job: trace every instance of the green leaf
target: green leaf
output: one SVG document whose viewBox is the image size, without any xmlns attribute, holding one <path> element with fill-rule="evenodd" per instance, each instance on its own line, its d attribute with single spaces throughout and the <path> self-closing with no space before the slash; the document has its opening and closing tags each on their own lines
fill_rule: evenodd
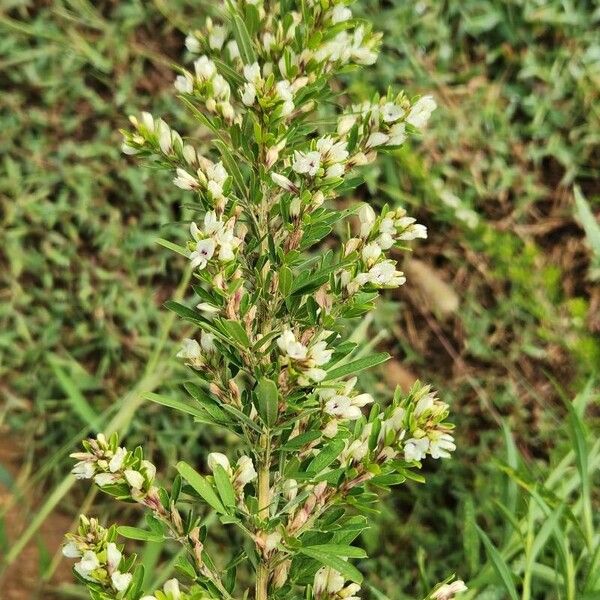
<svg viewBox="0 0 600 600">
<path fill-rule="evenodd" d="M 245 64 L 251 64 L 255 62 L 256 58 L 251 39 L 245 24 L 239 15 L 234 15 L 232 21 L 233 33 L 237 43 L 240 53 L 240 55 Z"/>
<path fill-rule="evenodd" d="M 225 470 L 221 465 L 217 465 L 213 473 L 216 486 L 220 497 L 224 505 L 229 508 L 235 508 L 236 503 L 235 492 L 229 476 Z"/>
<path fill-rule="evenodd" d="M 322 434 L 320 431 L 309 431 L 294 437 L 286 442 L 280 449 L 286 451 L 297 450 L 301 448 L 307 444 L 320 438 Z"/>
<path fill-rule="evenodd" d="M 308 474 L 316 475 L 322 471 L 337 459 L 344 447 L 344 442 L 341 440 L 333 440 L 320 451 L 314 458 L 309 465 L 307 469 Z"/>
<path fill-rule="evenodd" d="M 358 359 L 333 369 L 327 373 L 325 381 L 328 381 L 340 378 L 350 374 L 355 374 L 363 370 L 371 368 L 386 361 L 390 358 L 389 354 L 384 352 L 368 356 L 364 358 Z"/>
<path fill-rule="evenodd" d="M 220 140 L 214 140 L 213 142 L 220 152 L 224 165 L 227 171 L 232 177 L 240 193 L 246 194 L 246 187 L 243 175 L 238 165 L 238 161 L 235 160 L 228 147 L 225 143 Z"/>
<path fill-rule="evenodd" d="M 466 560 L 469 570 L 472 575 L 476 574 L 479 567 L 480 543 L 476 528 L 475 509 L 473 500 L 470 496 L 465 499 L 463 519 L 463 547 Z"/>
<path fill-rule="evenodd" d="M 220 513 L 225 513 L 227 512 L 216 493 L 214 492 L 213 488 L 206 478 L 199 474 L 195 469 L 185 462 L 182 461 L 177 464 L 176 469 L 180 474 L 205 501 L 210 506 L 216 511 Z"/>
<path fill-rule="evenodd" d="M 512 600 L 518 600 L 518 594 L 513 580 L 513 576 L 512 572 L 498 551 L 483 530 L 482 530 L 476 525 L 477 531 L 483 543 L 486 550 L 486 553 L 491 562 L 493 567 L 503 584 L 507 592 Z"/>
<path fill-rule="evenodd" d="M 126 538 L 140 541 L 159 542 L 164 540 L 164 536 L 158 534 L 154 532 L 150 532 L 146 530 L 140 528 L 128 526 L 120 526 L 116 529 L 120 535 Z"/>
<path fill-rule="evenodd" d="M 144 395 L 144 398 L 161 405 L 166 406 L 187 414 L 202 418 L 205 418 L 205 413 L 201 410 L 190 405 L 180 400 L 163 396 L 152 392 L 149 392 Z"/>
<path fill-rule="evenodd" d="M 225 320 L 220 321 L 227 332 L 237 343 L 247 349 L 250 345 L 249 339 L 246 332 L 242 326 L 238 321 L 230 320 Z"/>
<path fill-rule="evenodd" d="M 284 265 L 281 268 L 279 272 L 279 289 L 283 297 L 285 298 L 289 295 L 292 288 L 293 280 L 293 274 L 290 268 Z"/>
<path fill-rule="evenodd" d="M 364 549 L 351 546 L 336 544 L 324 544 L 320 545 L 308 546 L 308 548 L 325 553 L 348 558 L 366 558 L 367 554 Z"/>
<path fill-rule="evenodd" d="M 162 238 L 157 238 L 156 241 L 158 244 L 170 250 L 187 258 L 189 257 L 189 251 L 184 247 Z"/>
<path fill-rule="evenodd" d="M 49 360 L 50 364 L 55 376 L 66 395 L 74 411 L 90 429 L 94 429 L 97 425 L 99 420 L 99 416 L 91 407 L 74 381 L 70 377 L 54 360 Z"/>
<path fill-rule="evenodd" d="M 337 571 L 346 579 L 356 583 L 361 584 L 363 579 L 362 575 L 358 569 L 348 562 L 337 556 L 311 547 L 307 547 L 303 548 L 299 548 L 299 552 L 317 561 L 322 564 L 331 568 Z"/>
<path fill-rule="evenodd" d="M 278 391 L 276 383 L 264 377 L 259 380 L 259 381 L 256 387 L 256 393 L 258 404 L 257 409 L 260 416 L 263 421 L 268 427 L 272 427 L 277 422 L 278 408 Z"/>
</svg>

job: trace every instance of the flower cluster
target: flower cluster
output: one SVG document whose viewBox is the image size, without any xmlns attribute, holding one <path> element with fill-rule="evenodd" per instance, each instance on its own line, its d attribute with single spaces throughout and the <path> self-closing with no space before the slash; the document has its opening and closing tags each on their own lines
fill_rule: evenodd
<svg viewBox="0 0 600 600">
<path fill-rule="evenodd" d="M 448 584 L 444 584 L 437 588 L 429 597 L 432 600 L 452 600 L 456 595 L 464 592 L 468 590 L 467 586 L 465 584 L 462 580 L 457 580 Z"/>
<path fill-rule="evenodd" d="M 452 425 L 445 422 L 449 412 L 449 406 L 438 399 L 430 387 L 416 383 L 406 398 L 402 399 L 397 394 L 392 405 L 382 412 L 372 414 L 369 419 L 352 438 L 345 441 L 345 446 L 340 456 L 340 463 L 346 466 L 356 465 L 366 459 L 382 465 L 401 456 L 408 463 L 418 463 L 428 455 L 435 459 L 450 457 L 450 453 L 456 449 L 452 433 Z"/>
<path fill-rule="evenodd" d="M 178 132 L 169 127 L 163 119 L 156 119 L 149 112 L 142 112 L 140 119 L 132 115 L 129 119 L 135 130 L 134 132 L 124 132 L 124 139 L 121 150 L 127 155 L 136 155 L 143 151 L 155 152 L 169 158 L 173 158 L 179 155 L 188 154 L 195 151 L 191 146 L 185 145 L 181 136 Z"/>
<path fill-rule="evenodd" d="M 66 536 L 66 542 L 62 549 L 62 553 L 66 558 L 77 559 L 73 569 L 82 579 L 94 583 L 111 592 L 120 598 L 130 585 L 133 577 L 131 570 L 134 561 L 124 558 L 121 549 L 115 544 L 116 532 L 114 528 L 106 529 L 99 524 L 97 520 L 93 518 L 89 519 L 82 514 L 77 532 Z"/>
<path fill-rule="evenodd" d="M 328 68 L 351 63 L 362 65 L 373 65 L 377 59 L 377 50 L 380 40 L 379 36 L 370 34 L 363 26 L 359 26 L 351 32 L 343 30 L 332 39 L 322 44 L 314 54 L 314 59 L 320 63 L 326 63 Z M 350 14 L 339 5 L 332 12 L 332 22 L 342 19 Z"/>
<path fill-rule="evenodd" d="M 329 567 L 323 567 L 316 572 L 314 580 L 313 591 L 315 600 L 360 600 L 356 594 L 360 591 L 360 585 L 353 583 L 346 585 L 344 577 L 340 573 Z"/>
<path fill-rule="evenodd" d="M 215 163 L 195 153 L 194 155 L 190 154 L 186 159 L 189 165 L 193 167 L 199 166 L 194 174 L 190 174 L 186 168 L 178 167 L 173 182 L 179 188 L 185 190 L 195 190 L 200 191 L 205 195 L 208 205 L 214 208 L 221 215 L 228 201 L 227 196 L 230 186 L 230 181 L 229 176 L 222 163 L 220 162 Z"/>
<path fill-rule="evenodd" d="M 176 356 L 184 360 L 185 364 L 197 370 L 201 369 L 206 363 L 206 357 L 214 352 L 215 348 L 214 343 L 214 336 L 207 332 L 202 332 L 200 336 L 200 344 L 196 339 L 186 338 L 184 339 L 180 350 Z"/>
<path fill-rule="evenodd" d="M 406 140 L 410 131 L 423 129 L 437 105 L 432 96 L 424 96 L 412 103 L 402 91 L 395 98 L 388 96 L 372 102 L 366 101 L 359 105 L 355 105 L 338 119 L 337 131 L 340 136 L 345 137 L 356 136 L 357 144 L 351 161 L 356 165 L 367 164 L 376 158 L 375 149 L 382 147 L 397 147 L 402 145 Z"/>
<path fill-rule="evenodd" d="M 429 95 L 413 101 L 405 93 L 387 94 L 339 112 L 333 130 L 315 109 L 335 97 L 327 89 L 332 77 L 345 65 L 370 65 L 376 60 L 381 37 L 362 20 L 353 18 L 349 0 L 293 0 L 267 3 L 260 0 L 231 0 L 222 24 L 207 19 L 204 27 L 185 38 L 195 63 L 176 77 L 175 86 L 198 123 L 219 138 L 203 157 L 162 120 L 145 113 L 131 120 L 134 129 L 124 133 L 123 152 L 151 159 L 171 173 L 174 186 L 193 193 L 191 237 L 185 248 L 174 248 L 189 258 L 198 299 L 186 306 L 173 301 L 167 305 L 195 327 L 177 355 L 203 384 L 185 383 L 193 399 L 187 407 L 155 395 L 154 399 L 231 433 L 245 451 L 235 462 L 219 451 L 208 455 L 207 475 L 180 461 L 171 490 L 154 486 L 155 469 L 137 448 L 133 453 L 101 435 L 86 442 L 73 472 L 79 478 L 92 478 L 107 493 L 151 510 L 147 523 L 155 536 L 179 542 L 188 553 L 184 570 L 201 595 L 186 595 L 175 581 L 145 600 L 178 600 L 191 597 L 233 600 L 235 567 L 221 572 L 203 546 L 209 511 L 224 525 L 235 527 L 252 547 L 246 554 L 256 572 L 254 589 L 241 592 L 258 600 L 304 597 L 316 600 L 358 600 L 360 574 L 350 565 L 335 571 L 326 553 L 345 559 L 361 555 L 357 549 L 343 544 L 368 527 L 372 490 L 397 484 L 411 475 L 426 457 L 447 458 L 455 448 L 447 407 L 427 386 L 416 385 L 407 396 L 397 389 L 392 401 L 383 409 L 369 393 L 359 393 L 356 373 L 386 361 L 385 353 L 366 352 L 344 333 L 343 324 L 370 312 L 380 289 L 400 286 L 406 281 L 390 251 L 428 233 L 401 208 L 384 207 L 378 216 L 369 205 L 340 209 L 336 198 L 358 187 L 363 179 L 359 169 L 371 163 L 380 151 L 392 151 L 425 126 L 436 104 Z M 106 545 L 98 548 L 97 563 L 79 547 L 85 573 L 108 583 L 123 585 L 131 568 L 111 545 L 109 570 Z M 461 591 L 458 582 L 435 589 L 433 600 L 441 600 Z M 334 231 L 343 236 L 343 246 L 335 245 Z M 359 225 L 353 228 L 352 216 L 358 211 Z M 179 512 L 178 502 L 185 502 L 185 516 Z M 241 559 L 231 556 L 234 567 Z"/>
<path fill-rule="evenodd" d="M 255 480 L 257 476 L 253 461 L 249 456 L 243 455 L 238 459 L 234 469 L 230 464 L 229 460 L 226 455 L 216 452 L 208 454 L 208 465 L 210 470 L 214 473 L 217 466 L 222 467 L 230 479 L 232 483 L 239 500 L 243 500 L 243 491 L 245 486 Z"/>
<path fill-rule="evenodd" d="M 359 237 L 352 238 L 345 244 L 345 254 L 349 256 L 353 252 L 359 252 L 359 259 L 355 264 L 353 269 L 347 269 L 341 273 L 341 281 L 349 295 L 353 295 L 364 286 L 369 285 L 377 288 L 386 287 L 396 287 L 404 284 L 406 280 L 403 273 L 395 269 L 396 262 L 385 257 L 385 252 L 403 241 L 427 237 L 427 230 L 423 225 L 417 224 L 414 218 L 406 216 L 406 211 L 401 208 L 391 210 L 385 206 L 379 218 L 369 205 L 364 204 L 359 211 L 360 224 L 360 232 Z"/>
<path fill-rule="evenodd" d="M 326 371 L 320 367 L 326 365 L 330 360 L 334 350 L 327 347 L 327 343 L 324 338 L 330 337 L 331 332 L 324 332 L 314 339 L 307 345 L 301 341 L 298 341 L 290 328 L 284 330 L 277 340 L 277 344 L 284 358 L 283 362 L 288 364 L 291 370 L 298 374 L 298 384 L 301 386 L 308 386 L 312 383 L 322 381 L 326 375 Z"/>
<path fill-rule="evenodd" d="M 189 245 L 190 252 L 189 257 L 192 268 L 201 270 L 206 268 L 209 261 L 214 257 L 223 263 L 231 262 L 235 257 L 235 251 L 243 240 L 235 235 L 235 218 L 232 217 L 225 222 L 216 216 L 215 211 L 209 211 L 205 214 L 202 231 L 195 222 L 191 223 L 190 230 L 193 240 Z"/>
<path fill-rule="evenodd" d="M 255 62 L 252 64 L 243 66 L 243 74 L 245 82 L 240 89 L 240 99 L 246 107 L 258 106 L 262 110 L 270 110 L 277 109 L 281 117 L 289 117 L 293 112 L 295 107 L 294 100 L 294 94 L 306 84 L 306 80 L 302 78 L 297 79 L 292 83 L 286 79 L 277 80 L 268 73 L 262 72 L 259 64 Z"/>
<path fill-rule="evenodd" d="M 109 441 L 101 432 L 96 438 L 83 441 L 85 452 L 77 452 L 70 455 L 78 461 L 72 471 L 77 479 L 92 479 L 101 488 L 111 487 L 117 496 L 128 497 L 141 501 L 152 490 L 156 472 L 156 468 L 151 462 L 144 460 L 140 452 L 131 452 L 119 446 L 117 436 L 112 436 Z"/>
<path fill-rule="evenodd" d="M 209 112 L 219 115 L 229 123 L 233 123 L 236 119 L 236 113 L 230 101 L 231 95 L 231 89 L 229 83 L 217 70 L 215 63 L 207 55 L 201 55 L 194 63 L 194 74 L 184 69 L 181 74 L 175 80 L 174 86 L 180 93 L 191 95 L 203 101 L 206 108 Z"/>
<path fill-rule="evenodd" d="M 367 393 L 358 394 L 354 389 L 357 381 L 356 376 L 343 383 L 335 386 L 327 387 L 323 386 L 319 388 L 318 393 L 319 398 L 323 404 L 323 411 L 331 417 L 324 430 L 324 434 L 328 437 L 334 437 L 337 433 L 339 422 L 347 420 L 353 421 L 358 419 L 363 416 L 362 408 L 374 402 L 372 395 Z"/>
</svg>

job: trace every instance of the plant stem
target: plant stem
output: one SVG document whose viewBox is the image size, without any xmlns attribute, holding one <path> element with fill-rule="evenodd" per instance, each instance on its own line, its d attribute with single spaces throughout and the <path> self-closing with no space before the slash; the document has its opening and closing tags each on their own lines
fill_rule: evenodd
<svg viewBox="0 0 600 600">
<path fill-rule="evenodd" d="M 267 519 L 269 515 L 270 477 L 270 441 L 267 435 L 262 437 L 261 444 L 264 448 L 264 452 L 263 459 L 259 465 L 258 476 L 258 501 L 259 517 L 262 519 Z M 256 576 L 255 600 L 268 600 L 268 583 L 270 574 L 268 565 L 265 558 L 261 557 L 257 567 Z"/>
</svg>

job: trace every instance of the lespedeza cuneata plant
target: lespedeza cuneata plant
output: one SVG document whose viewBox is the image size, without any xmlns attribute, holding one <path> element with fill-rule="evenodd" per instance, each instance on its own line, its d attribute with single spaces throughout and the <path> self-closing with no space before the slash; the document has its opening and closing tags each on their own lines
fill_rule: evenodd
<svg viewBox="0 0 600 600">
<path fill-rule="evenodd" d="M 177 251 L 189 257 L 194 276 L 195 308 L 169 302 L 169 307 L 197 327 L 197 335 L 184 341 L 178 356 L 192 369 L 195 381 L 186 386 L 192 399 L 187 406 L 156 396 L 152 399 L 184 410 L 200 422 L 222 426 L 240 439 L 237 456 L 213 451 L 204 470 L 180 461 L 177 475 L 169 488 L 157 486 L 155 467 L 137 450 L 120 447 L 116 436 L 86 440 L 73 472 L 79 478 L 91 479 L 107 494 L 145 507 L 148 529 L 102 527 L 96 520 L 82 517 L 78 532 L 69 535 L 63 554 L 77 560 L 73 571 L 94 598 L 178 600 L 197 598 L 358 599 L 362 575 L 348 559 L 364 557 L 364 552 L 350 543 L 367 527 L 367 517 L 378 500 L 378 491 L 414 478 L 423 458 L 447 458 L 455 448 L 447 407 L 429 387 L 417 383 L 407 395 L 397 388 L 389 406 L 379 406 L 370 394 L 358 391 L 356 373 L 387 360 L 386 353 L 364 354 L 345 335 L 345 323 L 371 311 L 379 291 L 406 283 L 389 252 L 427 234 L 402 208 L 385 208 L 378 215 L 367 203 L 341 210 L 333 201 L 362 183 L 360 173 L 383 151 L 393 151 L 425 125 L 436 104 L 429 95 L 412 101 L 404 92 L 387 94 L 336 113 L 337 99 L 329 84 L 335 75 L 376 61 L 380 38 L 366 22 L 353 18 L 347 1 L 323 0 L 238 1 L 228 3 L 220 24 L 208 19 L 204 30 L 190 33 L 185 46 L 196 57 L 191 70 L 182 68 L 174 83 L 180 98 L 198 122 L 213 134 L 216 158 L 207 158 L 163 120 L 144 112 L 124 134 L 123 152 L 145 158 L 173 174 L 173 183 L 190 194 L 199 216 L 190 226 L 190 241 Z M 187 584 L 172 579 L 148 597 L 141 591 L 142 571 L 117 543 L 118 534 L 139 539 L 177 541 L 187 552 L 177 565 Z M 222 556 L 212 557 L 205 546 L 207 533 L 203 518 L 212 511 L 223 524 L 238 530 L 245 543 Z M 439 585 L 428 597 L 443 600 L 463 590 L 462 581 Z M 339 246 L 329 243 L 333 229 L 344 239 Z"/>
</svg>

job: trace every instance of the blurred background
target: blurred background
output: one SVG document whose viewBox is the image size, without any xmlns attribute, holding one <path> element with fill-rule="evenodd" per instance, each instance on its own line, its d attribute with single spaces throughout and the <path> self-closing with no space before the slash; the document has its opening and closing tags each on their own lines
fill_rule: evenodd
<svg viewBox="0 0 600 600">
<path fill-rule="evenodd" d="M 598 473 L 600 465 L 598 371 L 600 367 L 600 150 L 600 6 L 593 0 L 360 0 L 355 8 L 384 32 L 384 49 L 376 66 L 344 82 L 353 101 L 392 87 L 434 95 L 439 106 L 422 141 L 376 163 L 358 196 L 376 205 L 401 205 L 429 227 L 430 235 L 404 264 L 409 283 L 382 300 L 373 318 L 360 324 L 352 335 L 392 352 L 394 361 L 362 380 L 384 403 L 397 384 L 408 388 L 416 378 L 432 383 L 451 405 L 459 446 L 453 460 L 425 464 L 427 485 L 412 482 L 397 489 L 360 542 L 372 557 L 357 564 L 367 575 L 363 597 L 376 600 L 420 599 L 434 583 L 454 573 L 468 583 L 473 599 L 591 599 L 600 597 L 600 539 Z M 157 245 L 156 238 L 182 239 L 182 195 L 165 174 L 140 167 L 120 154 L 120 133 L 128 114 L 147 110 L 203 140 L 172 96 L 173 63 L 184 59 L 184 33 L 203 23 L 212 3 L 189 0 L 0 0 L 0 590 L 5 600 L 84 597 L 56 552 L 80 511 L 111 521 L 137 523 L 139 512 L 96 495 L 88 485 L 72 485 L 68 455 L 88 432 L 120 430 L 130 448 L 142 442 L 168 482 L 177 459 L 202 464 L 207 451 L 231 447 L 232 442 L 172 411 L 144 402 L 144 394 L 153 391 L 179 395 L 187 374 L 173 357 L 187 327 L 162 308 L 163 301 L 185 293 L 185 260 Z M 176 558 L 174 548 L 153 544 L 140 551 L 150 585 L 168 578 Z M 217 528 L 214 545 L 227 549 L 229 531 Z"/>
</svg>

